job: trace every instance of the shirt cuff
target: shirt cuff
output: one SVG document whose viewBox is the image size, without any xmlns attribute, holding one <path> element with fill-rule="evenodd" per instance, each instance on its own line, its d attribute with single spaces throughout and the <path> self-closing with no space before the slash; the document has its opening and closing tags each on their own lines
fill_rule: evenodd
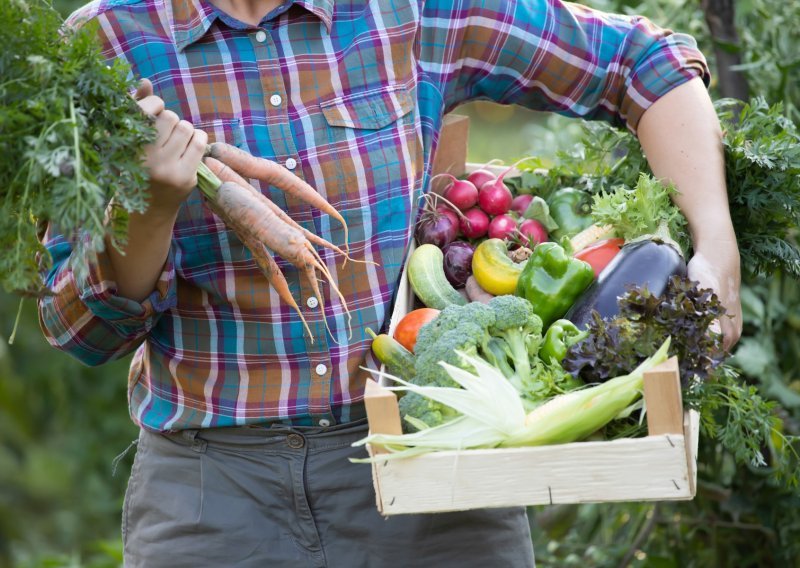
<svg viewBox="0 0 800 568">
<path fill-rule="evenodd" d="M 705 58 L 697 48 L 695 40 L 689 35 L 677 33 L 659 37 L 638 62 L 628 78 L 627 90 L 620 109 L 620 114 L 625 120 L 627 128 L 635 135 L 640 120 L 646 110 L 661 97 L 676 87 L 696 77 L 701 77 L 707 88 L 710 83 L 710 72 Z"/>
<path fill-rule="evenodd" d="M 122 331 L 131 326 L 138 328 L 144 327 L 148 332 L 157 320 L 159 315 L 175 306 L 177 299 L 177 289 L 173 248 L 171 247 L 153 292 L 146 298 L 140 302 L 119 295 L 114 269 L 107 251 L 88 254 L 85 261 L 86 278 L 78 284 L 80 299 L 94 315 Z"/>
</svg>

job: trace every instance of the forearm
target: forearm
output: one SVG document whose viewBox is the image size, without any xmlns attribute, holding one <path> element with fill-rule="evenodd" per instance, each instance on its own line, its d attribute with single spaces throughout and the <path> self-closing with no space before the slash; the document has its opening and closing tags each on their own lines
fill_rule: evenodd
<svg viewBox="0 0 800 568">
<path fill-rule="evenodd" d="M 121 252 L 107 242 L 109 257 L 114 271 L 118 295 L 139 302 L 147 298 L 154 290 L 168 256 L 171 243 L 173 227 L 178 210 L 163 212 L 149 211 L 144 214 L 131 213 L 128 230 L 128 241 Z"/>
<path fill-rule="evenodd" d="M 644 114 L 639 125 L 638 136 L 654 175 L 660 179 L 673 182 L 679 192 L 675 199 L 688 221 L 696 251 L 717 244 L 735 245 L 735 236 L 729 213 L 720 126 L 711 101 L 700 79 L 694 79 L 672 90 L 655 102 Z"/>
<path fill-rule="evenodd" d="M 742 314 L 739 296 L 740 276 L 740 260 L 736 238 L 729 211 L 725 178 L 724 157 L 720 125 L 709 96 L 700 80 L 694 79 L 677 87 L 656 101 L 644 114 L 639 124 L 638 136 L 653 173 L 660 179 L 674 183 L 679 193 L 673 198 L 688 220 L 695 253 L 689 264 L 689 278 L 699 282 L 701 287 L 713 289 L 719 296 L 729 316 L 720 320 L 725 349 L 731 349 L 742 332 Z"/>
</svg>

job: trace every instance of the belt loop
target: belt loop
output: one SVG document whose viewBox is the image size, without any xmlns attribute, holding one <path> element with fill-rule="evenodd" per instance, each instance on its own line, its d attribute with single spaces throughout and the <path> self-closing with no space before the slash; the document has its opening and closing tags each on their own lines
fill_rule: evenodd
<svg viewBox="0 0 800 568">
<path fill-rule="evenodd" d="M 199 432 L 196 428 L 191 430 L 182 430 L 182 437 L 187 441 L 191 442 L 191 449 L 198 453 L 205 453 L 207 446 L 207 441 L 197 437 Z"/>
</svg>

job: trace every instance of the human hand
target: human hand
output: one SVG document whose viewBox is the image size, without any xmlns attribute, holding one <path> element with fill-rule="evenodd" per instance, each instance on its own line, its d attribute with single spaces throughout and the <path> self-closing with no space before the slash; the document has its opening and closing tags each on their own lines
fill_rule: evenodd
<svg viewBox="0 0 800 568">
<path fill-rule="evenodd" d="M 205 132 L 195 129 L 191 123 L 180 119 L 176 113 L 165 109 L 164 101 L 153 94 L 152 83 L 143 78 L 134 96 L 143 112 L 153 117 L 157 135 L 156 140 L 145 148 L 145 164 L 150 176 L 150 201 L 147 214 L 154 215 L 174 215 L 181 204 L 197 184 L 197 169 L 203 156 L 207 142 L 207 136 Z"/>
<path fill-rule="evenodd" d="M 727 312 L 718 323 L 718 331 L 722 333 L 723 339 L 723 346 L 728 353 L 740 338 L 742 331 L 742 310 L 739 292 L 740 288 L 740 263 L 738 249 L 735 241 L 716 241 L 712 243 L 704 243 L 696 248 L 695 253 L 688 265 L 688 275 L 691 280 L 698 281 L 700 288 L 709 288 L 715 291 Z"/>
</svg>

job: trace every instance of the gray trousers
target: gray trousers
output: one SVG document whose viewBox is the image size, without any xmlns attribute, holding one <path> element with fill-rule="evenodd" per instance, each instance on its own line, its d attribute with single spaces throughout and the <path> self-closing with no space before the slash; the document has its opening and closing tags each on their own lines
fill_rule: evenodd
<svg viewBox="0 0 800 568">
<path fill-rule="evenodd" d="M 482 510 L 469 512 L 381 517 L 376 509 L 369 464 L 350 464 L 348 457 L 365 457 L 364 448 L 352 448 L 351 443 L 366 436 L 366 425 L 362 423 L 324 428 L 231 428 L 187 431 L 165 435 L 142 431 L 126 494 L 122 527 L 126 567 L 319 567 L 342 568 L 375 567 L 479 567 L 528 568 L 534 565 L 529 525 L 523 508 Z"/>
</svg>

